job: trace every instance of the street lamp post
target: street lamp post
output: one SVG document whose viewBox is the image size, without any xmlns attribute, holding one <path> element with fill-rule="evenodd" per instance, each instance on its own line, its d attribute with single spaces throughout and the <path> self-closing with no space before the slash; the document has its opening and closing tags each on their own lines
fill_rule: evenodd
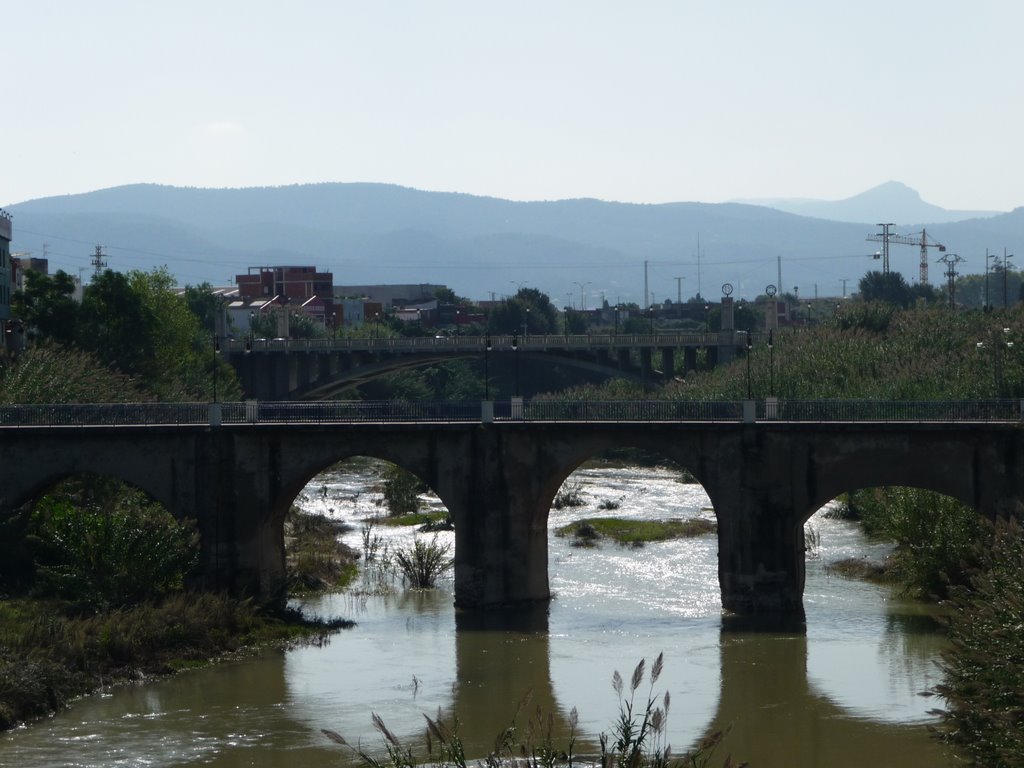
<svg viewBox="0 0 1024 768">
<path fill-rule="evenodd" d="M 770 374 L 769 395 L 774 397 L 774 375 L 773 352 L 773 329 L 769 329 L 767 344 L 769 352 Z"/>
<path fill-rule="evenodd" d="M 580 290 L 581 304 L 581 312 L 586 310 L 585 294 L 584 293 L 585 287 L 591 284 L 591 281 L 582 282 L 574 281 L 575 285 L 579 286 Z"/>
<path fill-rule="evenodd" d="M 992 358 L 994 383 L 996 390 L 995 394 L 996 398 L 1004 397 L 1004 378 L 1003 371 L 1005 350 L 1013 350 L 1014 343 L 1010 336 L 1010 327 L 1006 327 L 999 329 L 992 329 L 989 343 L 982 341 L 975 343 L 979 353 L 990 346 Z"/>
<path fill-rule="evenodd" d="M 212 356 L 213 372 L 213 402 L 218 402 L 218 361 L 217 357 L 220 351 L 220 343 L 215 333 L 213 340 Z"/>
<path fill-rule="evenodd" d="M 747 331 L 746 338 L 746 352 L 747 384 L 747 400 L 752 400 L 751 360 L 752 346 L 752 337 L 749 331 Z"/>
<path fill-rule="evenodd" d="M 519 379 L 518 336 L 514 334 L 512 342 L 512 348 L 514 355 L 514 376 L 515 380 L 514 387 L 514 393 L 515 397 L 519 397 Z"/>
<path fill-rule="evenodd" d="M 989 276 L 993 267 L 990 264 L 990 260 L 995 259 L 998 265 L 998 254 L 989 254 L 988 249 L 986 249 L 985 265 L 985 300 L 983 310 L 987 312 L 991 309 L 989 289 Z"/>
<path fill-rule="evenodd" d="M 254 377 L 254 361 L 251 356 L 254 340 L 254 324 L 256 316 L 256 311 L 250 311 L 249 316 L 249 325 L 245 348 L 246 364 L 248 375 L 249 384 L 248 389 L 248 394 L 250 398 L 254 397 L 253 387 Z"/>
<path fill-rule="evenodd" d="M 485 400 L 490 400 L 489 395 L 489 353 L 492 349 L 491 338 L 488 333 L 485 338 L 484 358 L 485 366 Z"/>
</svg>

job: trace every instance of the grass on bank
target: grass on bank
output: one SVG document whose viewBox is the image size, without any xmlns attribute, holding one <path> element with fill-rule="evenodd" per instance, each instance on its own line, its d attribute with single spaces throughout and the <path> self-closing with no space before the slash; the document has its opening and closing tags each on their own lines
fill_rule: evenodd
<svg viewBox="0 0 1024 768">
<path fill-rule="evenodd" d="M 108 685 L 168 674 L 257 646 L 322 639 L 326 634 L 349 623 L 312 621 L 291 612 L 277 615 L 261 612 L 254 604 L 211 593 L 182 592 L 161 600 L 97 613 L 83 613 L 77 605 L 58 600 L 18 599 L 0 600 L 0 730 L 60 710 L 72 699 Z"/>
<path fill-rule="evenodd" d="M 358 572 L 358 552 L 340 541 L 340 536 L 351 530 L 351 526 L 343 521 L 317 514 L 310 514 L 293 507 L 285 521 L 285 544 L 289 594 L 302 595 L 344 588 L 355 579 Z"/>
<path fill-rule="evenodd" d="M 717 531 L 716 522 L 699 518 L 652 521 L 636 520 L 610 517 L 608 518 L 588 518 L 565 525 L 555 531 L 556 535 L 562 537 L 573 536 L 575 546 L 594 546 L 601 538 L 607 538 L 624 545 L 642 546 L 646 543 L 701 536 Z"/>
</svg>

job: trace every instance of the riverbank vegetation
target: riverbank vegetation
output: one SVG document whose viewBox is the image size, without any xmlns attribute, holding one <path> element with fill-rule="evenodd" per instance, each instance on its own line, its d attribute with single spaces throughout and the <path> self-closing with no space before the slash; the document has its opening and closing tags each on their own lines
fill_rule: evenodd
<svg viewBox="0 0 1024 768">
<path fill-rule="evenodd" d="M 72 699 L 110 685 L 136 682 L 186 669 L 228 655 L 272 644 L 314 639 L 345 625 L 341 623 L 311 622 L 296 614 L 266 614 L 249 602 L 205 592 L 179 592 L 164 598 L 98 611 L 84 611 L 79 603 L 53 598 L 44 600 L 37 597 L 7 598 L 0 601 L 0 729 L 59 710 Z"/>
<path fill-rule="evenodd" d="M 288 591 L 290 595 L 305 595 L 343 589 L 357 576 L 360 553 L 345 545 L 339 538 L 352 528 L 348 523 L 324 515 L 305 512 L 293 506 L 285 521 L 285 551 L 288 576 Z"/>
<path fill-rule="evenodd" d="M 1024 697 L 1024 595 L 1020 587 L 1024 578 L 1024 532 L 1016 521 L 994 525 L 990 537 L 975 547 L 976 566 L 967 583 L 952 587 L 946 604 L 950 611 L 948 625 L 951 647 L 944 655 L 944 679 L 935 691 L 944 698 L 944 708 L 934 711 L 943 720 L 936 732 L 978 766 L 1024 766 L 1024 730 L 1021 719 Z"/>
</svg>

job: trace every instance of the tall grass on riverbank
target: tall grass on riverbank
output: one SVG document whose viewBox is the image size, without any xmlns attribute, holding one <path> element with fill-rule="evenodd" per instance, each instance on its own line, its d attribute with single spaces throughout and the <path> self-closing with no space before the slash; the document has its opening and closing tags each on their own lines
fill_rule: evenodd
<svg viewBox="0 0 1024 768">
<path fill-rule="evenodd" d="M 664 665 L 663 654 L 659 654 L 648 673 L 645 659 L 641 659 L 635 668 L 627 686 L 617 669 L 613 674 L 612 685 L 619 700 L 620 712 L 609 733 L 600 733 L 600 756 L 581 756 L 575 753 L 578 717 L 576 707 L 571 710 L 568 720 L 569 730 L 566 743 L 562 748 L 553 741 L 552 716 L 536 709 L 524 724 L 518 721 L 528 708 L 529 696 L 521 701 L 508 727 L 495 738 L 495 749 L 476 764 L 488 768 L 501 768 L 505 766 L 525 766 L 529 768 L 551 768 L 576 764 L 597 765 L 603 768 L 707 768 L 723 735 L 719 732 L 707 736 L 695 749 L 685 753 L 675 754 L 665 738 L 670 699 L 667 691 L 660 697 L 654 695 L 654 688 Z M 421 765 L 431 765 L 440 768 L 468 768 L 470 764 L 459 736 L 457 719 L 446 722 L 439 713 L 435 719 L 425 715 L 427 726 L 424 734 L 425 754 L 417 757 L 412 746 L 404 743 L 387 727 L 380 715 L 372 712 L 371 721 L 382 737 L 385 757 L 378 757 L 360 745 L 352 745 L 340 734 L 328 728 L 321 732 L 332 741 L 350 750 L 366 768 L 414 768 Z M 637 692 L 649 676 L 649 692 L 644 703 L 636 701 Z M 723 763 L 723 768 L 745 768 L 746 763 L 734 764 L 728 756 Z"/>
</svg>

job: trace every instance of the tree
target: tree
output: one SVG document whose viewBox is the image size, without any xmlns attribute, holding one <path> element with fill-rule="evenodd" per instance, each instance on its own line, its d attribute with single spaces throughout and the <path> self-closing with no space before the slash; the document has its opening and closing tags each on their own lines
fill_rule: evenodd
<svg viewBox="0 0 1024 768">
<path fill-rule="evenodd" d="M 557 331 L 557 311 L 547 295 L 537 289 L 524 287 L 520 289 L 514 297 L 504 300 L 491 310 L 488 322 L 488 330 L 493 333 L 510 334 L 523 333 L 536 334 L 551 334 Z"/>
<path fill-rule="evenodd" d="M 189 309 L 199 320 L 202 328 L 210 334 L 214 334 L 216 330 L 216 318 L 219 311 L 221 299 L 214 293 L 211 285 L 207 281 L 196 286 L 186 285 L 184 292 L 185 302 Z"/>
<path fill-rule="evenodd" d="M 157 377 L 155 348 L 153 344 L 157 322 L 156 316 L 133 287 L 127 275 L 108 269 L 93 279 L 85 293 L 80 312 L 76 342 L 83 348 L 96 354 L 104 363 L 132 376 L 138 376 L 148 381 Z"/>
<path fill-rule="evenodd" d="M 859 282 L 859 290 L 863 301 L 882 301 L 903 308 L 909 308 L 914 302 L 914 293 L 901 274 L 897 272 L 888 272 L 870 271 Z"/>
<path fill-rule="evenodd" d="M 80 305 L 72 298 L 76 285 L 74 279 L 67 273 L 61 270 L 52 276 L 31 270 L 24 273 L 24 288 L 16 292 L 12 298 L 12 310 L 14 315 L 25 322 L 32 337 L 49 339 L 64 344 L 71 344 L 75 337 Z"/>
<path fill-rule="evenodd" d="M 450 288 L 445 287 L 435 290 L 433 296 L 440 303 L 449 304 L 459 306 L 472 306 L 473 302 L 468 298 L 459 296 Z"/>
</svg>

